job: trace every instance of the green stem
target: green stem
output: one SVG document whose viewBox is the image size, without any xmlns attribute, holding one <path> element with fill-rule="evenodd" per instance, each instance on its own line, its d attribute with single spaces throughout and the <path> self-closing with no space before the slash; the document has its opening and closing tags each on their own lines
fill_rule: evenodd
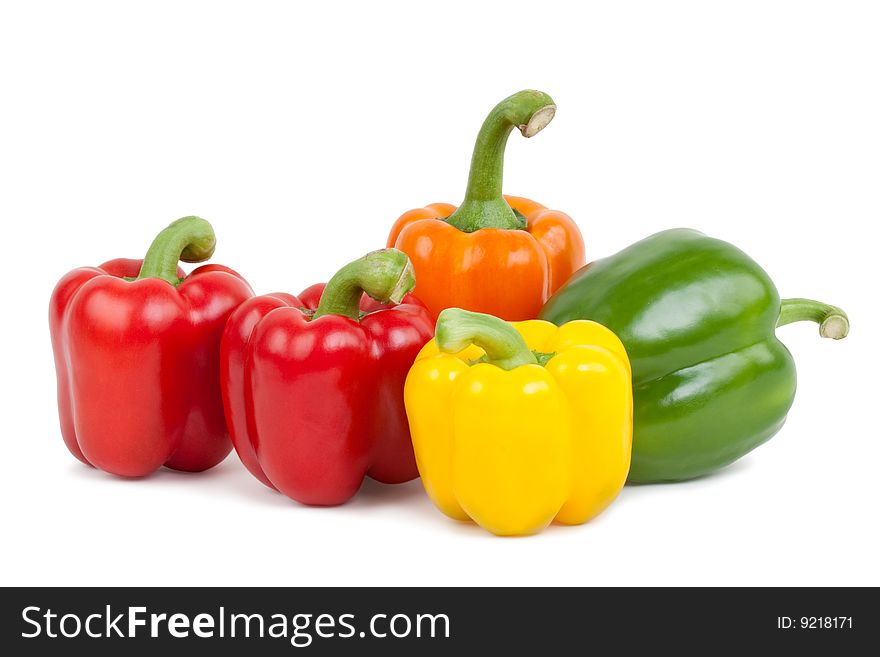
<svg viewBox="0 0 880 657">
<path fill-rule="evenodd" d="M 464 232 L 473 232 L 482 228 L 525 229 L 523 218 L 514 213 L 502 196 L 502 184 L 505 147 L 509 136 L 514 127 L 518 128 L 524 137 L 532 137 L 543 129 L 553 118 L 556 107 L 549 95 L 539 91 L 525 90 L 512 95 L 499 103 L 486 118 L 477 137 L 472 157 L 469 179 L 464 200 L 456 212 L 446 219 L 447 223 Z"/>
<path fill-rule="evenodd" d="M 379 302 L 399 304 L 405 295 L 415 288 L 415 278 L 411 263 L 406 255 L 397 249 L 390 248 L 372 252 L 348 264 L 338 271 L 329 281 L 322 294 L 317 308 L 312 318 L 330 314 L 346 316 L 357 321 L 360 317 L 360 300 L 364 292 Z"/>
<path fill-rule="evenodd" d="M 820 336 L 837 340 L 846 337 L 849 331 L 849 321 L 845 312 L 839 308 L 820 302 L 808 299 L 798 298 L 782 299 L 780 312 L 776 327 L 799 321 L 810 321 L 818 323 Z"/>
<path fill-rule="evenodd" d="M 209 222 L 196 216 L 188 216 L 175 221 L 157 235 L 148 250 L 137 278 L 159 278 L 176 286 L 181 282 L 177 274 L 178 261 L 191 262 L 201 262 L 210 258 L 214 251 L 216 244 L 215 234 Z"/>
<path fill-rule="evenodd" d="M 538 363 L 537 359 L 522 337 L 511 324 L 492 315 L 472 312 L 456 308 L 449 308 L 440 313 L 436 327 L 436 341 L 441 351 L 449 353 L 457 353 L 472 344 L 476 345 L 486 352 L 487 362 L 506 370 L 511 370 L 521 365 Z"/>
</svg>

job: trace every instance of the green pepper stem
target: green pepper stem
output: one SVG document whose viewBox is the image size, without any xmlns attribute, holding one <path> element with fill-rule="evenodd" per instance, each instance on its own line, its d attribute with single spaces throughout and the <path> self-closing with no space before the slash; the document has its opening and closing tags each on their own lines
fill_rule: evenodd
<svg viewBox="0 0 880 657">
<path fill-rule="evenodd" d="M 849 321 L 845 312 L 841 309 L 831 305 L 808 299 L 798 298 L 782 299 L 780 312 L 776 327 L 799 321 L 812 321 L 818 323 L 820 336 L 837 340 L 846 337 L 849 331 Z"/>
<path fill-rule="evenodd" d="M 372 252 L 346 265 L 333 276 L 325 287 L 314 315 L 313 319 L 330 314 L 345 316 L 356 321 L 360 320 L 360 300 L 364 292 L 379 302 L 399 304 L 407 294 L 415 288 L 415 277 L 411 263 L 405 253 L 393 248 L 389 248 Z"/>
<path fill-rule="evenodd" d="M 210 222 L 195 216 L 188 216 L 175 221 L 159 233 L 150 246 L 145 257 L 137 279 L 159 278 L 176 286 L 181 282 L 177 274 L 178 261 L 191 262 L 201 262 L 208 259 L 213 255 L 216 244 L 216 237 Z"/>
<path fill-rule="evenodd" d="M 508 137 L 514 127 L 518 128 L 524 137 L 530 138 L 547 126 L 555 115 L 556 107 L 549 95 L 539 91 L 525 90 L 512 95 L 499 103 L 487 116 L 478 134 L 473 152 L 468 183 L 464 200 L 459 208 L 445 221 L 463 232 L 473 232 L 482 228 L 525 229 L 523 219 L 516 215 L 502 196 L 504 154 Z"/>
<path fill-rule="evenodd" d="M 491 315 L 473 312 L 455 308 L 450 308 L 442 311 L 439 316 L 436 327 L 436 341 L 441 351 L 449 353 L 457 353 L 473 344 L 481 348 L 486 352 L 487 362 L 506 370 L 510 370 L 524 364 L 537 364 L 537 358 L 518 331 L 510 323 Z"/>
</svg>

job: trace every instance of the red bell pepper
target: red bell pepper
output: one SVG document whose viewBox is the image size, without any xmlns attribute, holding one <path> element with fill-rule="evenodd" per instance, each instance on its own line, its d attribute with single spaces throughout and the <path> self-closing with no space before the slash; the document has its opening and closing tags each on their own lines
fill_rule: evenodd
<svg viewBox="0 0 880 657">
<path fill-rule="evenodd" d="M 422 346 L 433 336 L 434 320 L 426 308 L 409 294 L 416 282 L 407 256 L 394 248 L 372 253 L 345 266 L 324 286 L 312 286 L 299 297 L 280 293 L 248 299 L 229 319 L 221 345 L 221 376 L 224 406 L 234 446 L 247 469 L 265 484 L 304 504 L 333 505 L 344 503 L 356 493 L 366 475 L 383 483 L 402 483 L 418 476 L 403 400 L 405 376 Z M 377 301 L 363 300 L 363 292 Z"/>
<path fill-rule="evenodd" d="M 116 475 L 134 477 L 147 475 L 162 466 L 185 471 L 202 471 L 220 463 L 232 449 L 222 409 L 219 376 L 219 347 L 225 321 L 240 303 L 254 295 L 250 287 L 236 272 L 218 265 L 203 265 L 186 277 L 177 265 L 178 260 L 201 263 L 212 255 L 216 241 L 210 223 L 196 217 L 186 217 L 171 224 L 156 237 L 144 260 L 114 259 L 99 267 L 75 269 L 62 278 L 51 295 L 50 326 L 58 384 L 58 405 L 63 438 L 70 451 L 81 461 Z"/>
</svg>

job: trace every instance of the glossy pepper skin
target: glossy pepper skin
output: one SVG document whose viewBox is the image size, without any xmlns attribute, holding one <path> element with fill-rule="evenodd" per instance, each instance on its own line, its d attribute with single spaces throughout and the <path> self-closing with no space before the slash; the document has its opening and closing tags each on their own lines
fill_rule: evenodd
<svg viewBox="0 0 880 657">
<path fill-rule="evenodd" d="M 577 319 L 592 319 L 612 329 L 625 345 L 632 364 L 635 408 L 635 428 L 630 481 L 643 483 L 682 480 L 706 475 L 736 460 L 778 433 L 793 402 L 796 386 L 795 364 L 790 353 L 775 335 L 775 327 L 795 321 L 808 320 L 821 322 L 820 335 L 840 339 L 846 335 L 849 322 L 841 309 L 805 299 L 782 299 L 766 272 L 737 247 L 689 229 L 673 229 L 653 235 L 608 258 L 594 262 L 581 270 L 543 307 L 541 318 L 560 324 Z"/>
<path fill-rule="evenodd" d="M 366 475 L 383 483 L 402 483 L 418 476 L 403 404 L 404 377 L 420 349 L 433 335 L 434 319 L 423 305 L 409 294 L 415 283 L 408 259 L 401 252 L 390 249 L 371 253 L 340 270 L 326 286 L 312 286 L 299 297 L 280 293 L 256 297 L 243 304 L 230 318 L 223 338 L 220 361 L 224 404 L 235 448 L 248 470 L 263 483 L 306 505 L 336 505 L 348 501 L 357 491 Z M 378 301 L 361 301 L 364 292 Z"/>
<path fill-rule="evenodd" d="M 566 215 L 524 198 L 502 195 L 503 160 L 506 141 L 515 126 L 526 137 L 533 137 L 552 120 L 556 109 L 550 96 L 538 91 L 522 91 L 500 102 L 486 119 L 476 141 L 466 195 L 460 207 L 443 203 L 437 203 L 403 213 L 392 228 L 386 245 L 402 250 L 409 256 L 419 282 L 419 296 L 435 316 L 445 308 L 456 307 L 495 315 L 508 320 L 534 319 L 548 297 L 584 264 L 584 243 L 576 224 Z"/>
<path fill-rule="evenodd" d="M 549 322 L 534 320 L 510 324 L 493 317 L 450 308 L 438 318 L 437 337 L 424 347 L 406 379 L 405 398 L 419 471 L 428 494 L 439 509 L 453 519 L 473 521 L 496 535 L 524 535 L 536 533 L 553 521 L 571 525 L 589 521 L 612 502 L 624 484 L 630 464 L 632 428 L 631 374 L 625 350 L 615 334 L 595 322 L 573 321 L 558 328 Z"/>
<path fill-rule="evenodd" d="M 203 471 L 222 461 L 231 449 L 220 397 L 219 364 L 220 339 L 227 318 L 240 303 L 253 295 L 249 285 L 235 272 L 219 265 L 205 265 L 186 276 L 177 266 L 177 259 L 197 263 L 211 257 L 215 244 L 214 232 L 206 221 L 191 216 L 173 223 L 157 237 L 144 260 L 116 259 L 99 266 L 73 270 L 58 282 L 50 302 L 50 326 L 58 384 L 58 407 L 63 438 L 71 453 L 83 462 L 113 474 L 129 477 L 146 476 L 164 465 L 176 470 Z"/>
</svg>

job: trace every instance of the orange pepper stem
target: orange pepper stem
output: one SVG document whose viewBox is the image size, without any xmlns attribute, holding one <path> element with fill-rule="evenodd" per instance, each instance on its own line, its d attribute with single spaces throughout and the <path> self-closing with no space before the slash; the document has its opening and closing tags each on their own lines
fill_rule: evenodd
<svg viewBox="0 0 880 657">
<path fill-rule="evenodd" d="M 201 262 L 210 258 L 213 254 L 216 244 L 215 234 L 209 222 L 196 216 L 188 216 L 175 221 L 157 235 L 148 250 L 136 279 L 159 278 L 177 286 L 181 281 L 177 274 L 178 261 L 191 262 Z"/>
<path fill-rule="evenodd" d="M 449 308 L 442 311 L 438 318 L 436 328 L 436 341 L 440 350 L 447 353 L 458 353 L 472 344 L 481 348 L 486 352 L 487 362 L 506 370 L 510 370 L 522 365 L 539 363 L 536 357 L 520 334 L 510 323 L 491 315 L 473 312 L 455 308 Z"/>
<path fill-rule="evenodd" d="M 542 130 L 554 118 L 556 107 L 549 95 L 539 91 L 525 90 L 512 95 L 499 103 L 487 116 L 477 137 L 472 157 L 469 179 L 464 200 L 456 212 L 447 218 L 446 222 L 464 232 L 473 232 L 482 228 L 525 229 L 525 221 L 513 211 L 502 196 L 503 169 L 505 148 L 509 136 L 514 127 L 518 128 L 524 137 L 530 138 Z"/>
<path fill-rule="evenodd" d="M 331 278 L 324 290 L 312 319 L 329 314 L 346 316 L 356 321 L 360 320 L 360 300 L 364 292 L 379 302 L 399 304 L 407 294 L 415 288 L 415 277 L 412 266 L 406 254 L 394 248 L 389 248 L 372 252 L 346 265 Z"/>
</svg>

